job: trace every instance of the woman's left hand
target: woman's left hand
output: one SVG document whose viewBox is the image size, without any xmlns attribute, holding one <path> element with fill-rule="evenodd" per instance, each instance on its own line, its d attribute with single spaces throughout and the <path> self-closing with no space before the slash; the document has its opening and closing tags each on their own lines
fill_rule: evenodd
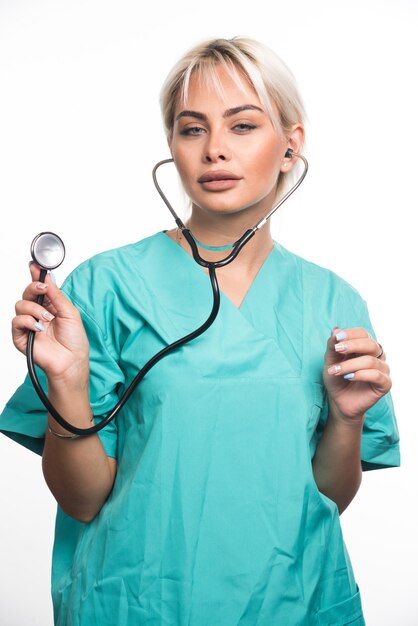
<svg viewBox="0 0 418 626">
<path fill-rule="evenodd" d="M 365 412 L 390 390 L 392 384 L 390 376 L 390 370 L 386 362 L 385 353 L 378 357 L 381 351 L 381 347 L 369 334 L 364 328 L 355 328 L 343 329 L 335 328 L 328 340 L 323 373 L 324 383 L 327 389 L 330 409 L 333 413 L 338 413 L 340 417 L 348 419 L 363 419 Z M 343 377 L 349 375 L 347 379 Z"/>
</svg>

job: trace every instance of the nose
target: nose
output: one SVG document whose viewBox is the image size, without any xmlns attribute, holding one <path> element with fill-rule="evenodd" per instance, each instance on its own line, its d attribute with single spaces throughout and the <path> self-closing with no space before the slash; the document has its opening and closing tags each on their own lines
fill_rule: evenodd
<svg viewBox="0 0 418 626">
<path fill-rule="evenodd" d="M 230 150 L 227 144 L 225 136 L 223 132 L 211 132 L 208 136 L 207 140 L 204 147 L 203 155 L 203 159 L 205 163 L 215 163 L 218 161 L 226 161 L 230 159 L 231 155 Z"/>
<path fill-rule="evenodd" d="M 210 154 L 206 154 L 204 159 L 206 163 L 213 163 L 219 160 L 220 161 L 225 161 L 226 159 L 225 155 L 221 154 L 217 155 L 212 153 Z"/>
</svg>

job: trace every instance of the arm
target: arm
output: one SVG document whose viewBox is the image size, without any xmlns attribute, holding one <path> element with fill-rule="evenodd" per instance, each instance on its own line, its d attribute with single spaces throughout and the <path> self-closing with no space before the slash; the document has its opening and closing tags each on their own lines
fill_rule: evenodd
<svg viewBox="0 0 418 626">
<path fill-rule="evenodd" d="M 42 462 L 44 476 L 50 490 L 65 513 L 81 522 L 90 522 L 100 510 L 112 489 L 116 473 L 116 460 L 108 457 L 97 434 L 75 439 L 59 438 L 47 430 Z M 62 381 L 48 381 L 50 401 L 69 422 L 81 428 L 87 428 L 91 426 L 90 418 L 91 412 L 88 396 L 88 385 L 81 386 L 73 381 L 60 380 Z M 48 424 L 55 433 L 69 434 L 49 416 Z"/>
<path fill-rule="evenodd" d="M 36 329 L 37 333 L 34 349 L 34 359 L 36 364 L 43 369 L 47 378 L 49 398 L 64 418 L 80 427 L 90 427 L 91 411 L 88 392 L 89 378 L 89 345 L 78 311 L 48 277 L 45 285 L 35 282 L 31 283 L 24 292 L 23 298 L 16 306 L 16 315 L 12 324 L 13 343 L 22 353 L 26 352 L 28 330 Z M 115 460 L 108 458 L 97 435 L 79 439 L 57 438 L 47 430 L 43 458 L 43 470 L 48 485 L 64 512 L 80 521 L 89 522 L 99 511 L 112 489 L 116 471 Z M 49 302 L 42 306 L 35 303 L 39 293 L 47 293 Z M 49 426 L 56 432 L 66 433 L 49 415 Z M 32 278 L 36 279 L 37 267 L 31 266 Z M 41 326 L 34 327 L 36 320 L 41 320 Z"/>
<path fill-rule="evenodd" d="M 313 459 L 313 474 L 319 490 L 336 503 L 340 514 L 346 509 L 356 494 L 361 484 L 362 472 L 360 454 L 362 429 L 365 415 L 355 420 L 348 420 L 330 409 L 327 423 Z"/>
<path fill-rule="evenodd" d="M 362 430 L 366 411 L 391 389 L 391 382 L 384 354 L 379 357 L 380 347 L 363 328 L 346 329 L 342 331 L 336 327 L 329 338 L 325 355 L 324 382 L 327 388 L 329 400 L 329 414 L 324 432 L 313 459 L 313 471 L 319 490 L 336 502 L 340 513 L 344 511 L 354 497 L 360 486 L 362 473 L 360 455 Z M 348 380 L 343 377 L 350 373 Z"/>
</svg>

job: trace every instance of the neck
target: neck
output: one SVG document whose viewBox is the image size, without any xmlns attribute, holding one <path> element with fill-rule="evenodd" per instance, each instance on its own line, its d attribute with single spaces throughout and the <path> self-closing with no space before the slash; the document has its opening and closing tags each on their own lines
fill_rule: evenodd
<svg viewBox="0 0 418 626">
<path fill-rule="evenodd" d="M 239 239 L 246 231 L 257 223 L 257 218 L 249 224 L 249 216 L 245 215 L 245 222 L 242 216 L 237 214 L 221 215 L 209 215 L 193 208 L 192 214 L 186 224 L 197 241 L 207 246 L 218 249 L 212 249 L 200 248 L 203 257 L 208 260 L 217 261 L 229 254 L 232 249 L 222 250 L 218 248 L 228 246 Z M 262 227 L 244 247 L 233 264 L 246 265 L 251 265 L 260 258 L 264 258 L 273 245 L 269 222 Z"/>
</svg>

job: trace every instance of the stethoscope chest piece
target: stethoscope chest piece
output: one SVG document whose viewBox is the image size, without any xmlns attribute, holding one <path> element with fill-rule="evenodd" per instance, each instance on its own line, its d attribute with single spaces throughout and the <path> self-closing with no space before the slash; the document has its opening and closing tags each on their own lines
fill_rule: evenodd
<svg viewBox="0 0 418 626">
<path fill-rule="evenodd" d="M 65 247 L 63 242 L 59 236 L 51 232 L 41 232 L 32 241 L 30 250 L 32 258 L 40 267 L 46 270 L 52 270 L 58 267 L 63 261 L 65 257 Z"/>
</svg>

